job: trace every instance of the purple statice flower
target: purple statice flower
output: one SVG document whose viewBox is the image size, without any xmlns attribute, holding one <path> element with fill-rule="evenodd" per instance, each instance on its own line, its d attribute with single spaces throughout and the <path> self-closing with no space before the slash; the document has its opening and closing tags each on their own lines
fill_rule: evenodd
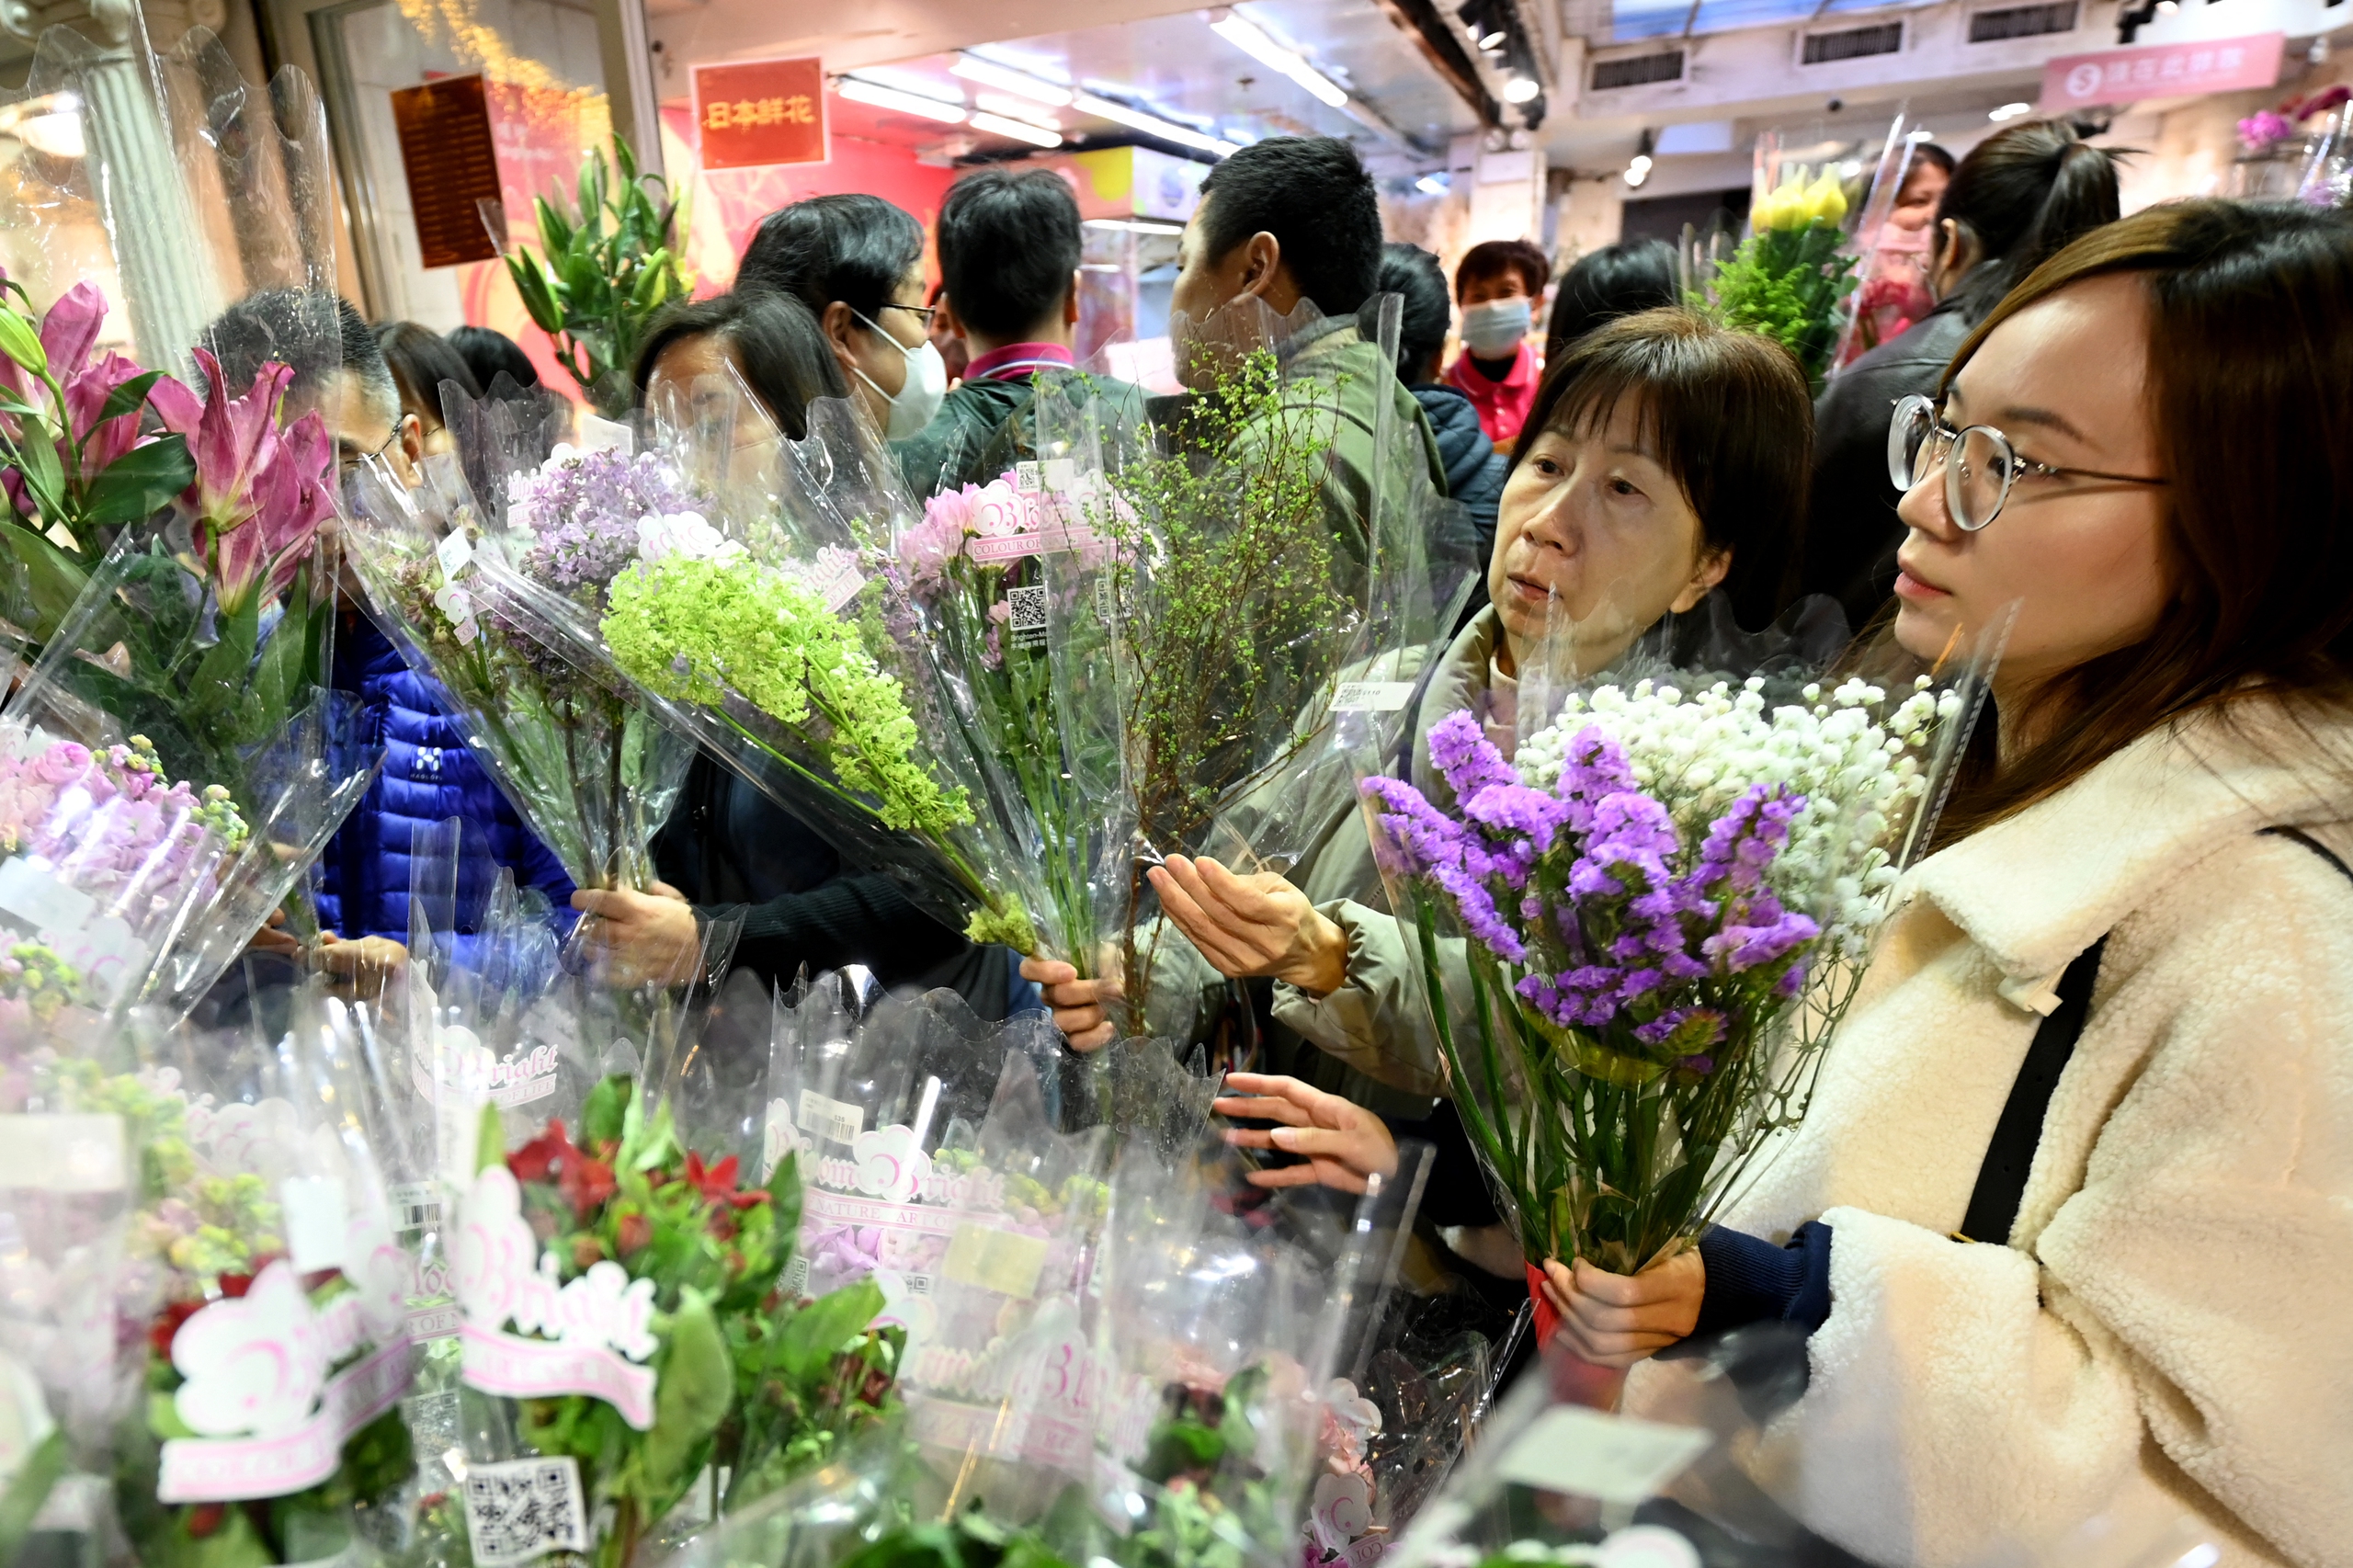
<svg viewBox="0 0 2353 1568">
<path fill-rule="evenodd" d="M 1459 867 L 1438 867 L 1429 874 L 1452 901 L 1465 926 L 1473 937 L 1510 961 L 1524 962 L 1529 955 L 1525 944 L 1502 915 L 1491 892 L 1482 882 Z"/>
<path fill-rule="evenodd" d="M 1459 800 L 1466 800 L 1491 785 L 1518 785 L 1518 776 L 1497 748 L 1486 739 L 1482 725 L 1469 709 L 1462 709 L 1443 717 L 1429 731 L 1428 744 L 1432 763 Z"/>
<path fill-rule="evenodd" d="M 1463 828 L 1435 809 L 1415 786 L 1402 779 L 1375 777 L 1363 781 L 1362 793 L 1387 810 L 1380 815 L 1381 824 L 1404 858 L 1404 871 L 1425 875 L 1439 866 L 1460 866 L 1463 858 Z"/>
<path fill-rule="evenodd" d="M 1709 1026 L 1707 1033 L 1686 1038 L 1688 1044 L 1710 1045 L 1720 1043 L 1727 1034 L 1727 1022 L 1722 1015 L 1710 1008 L 1672 1008 L 1649 1022 L 1637 1026 L 1633 1031 L 1636 1038 L 1646 1044 L 1654 1046 L 1665 1044 L 1688 1023 L 1696 1019 L 1703 1021 Z M 1684 1060 L 1694 1060 L 1688 1055 Z"/>
<path fill-rule="evenodd" d="M 1820 935 L 1817 924 L 1806 915 L 1783 911 L 1768 894 L 1758 899 L 1744 923 L 1728 923 L 1704 941 L 1702 949 L 1728 973 L 1737 973 L 1772 963 Z"/>
<path fill-rule="evenodd" d="M 1483 831 L 1488 842 L 1483 848 L 1484 867 L 1473 857 L 1473 869 L 1498 877 L 1514 889 L 1524 887 L 1536 861 L 1549 850 L 1569 813 L 1566 801 L 1515 782 L 1489 783 L 1461 801 L 1464 818 Z"/>
<path fill-rule="evenodd" d="M 1597 726 L 1588 726 L 1571 740 L 1554 791 L 1568 806 L 1567 824 L 1573 832 L 1582 835 L 1591 829 L 1594 810 L 1602 800 L 1615 794 L 1639 791 L 1639 787 L 1620 744 Z"/>
<path fill-rule="evenodd" d="M 1650 796 L 1629 790 L 1604 796 L 1593 809 L 1586 849 L 1570 870 L 1569 886 L 1573 896 L 1583 898 L 1620 895 L 1630 891 L 1621 873 L 1631 870 L 1641 874 L 1639 892 L 1663 888 L 1672 880 L 1665 859 L 1678 848 L 1672 823 L 1664 807 Z"/>
<path fill-rule="evenodd" d="M 575 452 L 562 449 L 535 473 L 511 480 L 509 522 L 531 537 L 521 565 L 527 575 L 566 596 L 578 597 L 585 588 L 599 607 L 611 578 L 638 557 L 640 518 L 697 510 L 698 503 L 671 467 L 652 453 L 631 457 L 611 450 Z"/>
<path fill-rule="evenodd" d="M 1693 887 L 1711 893 L 1726 890 L 1737 895 L 1752 892 L 1760 885 L 1765 872 L 1788 840 L 1791 824 L 1806 803 L 1805 797 L 1792 794 L 1780 785 L 1758 784 L 1748 788 L 1724 814 L 1712 823 L 1702 845 L 1699 863 L 1690 881 Z"/>
</svg>

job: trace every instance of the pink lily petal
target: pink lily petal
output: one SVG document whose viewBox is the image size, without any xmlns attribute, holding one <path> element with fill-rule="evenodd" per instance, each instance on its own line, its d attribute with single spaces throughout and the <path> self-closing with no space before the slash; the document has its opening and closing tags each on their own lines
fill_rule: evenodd
<svg viewBox="0 0 2353 1568">
<path fill-rule="evenodd" d="M 40 327 L 40 338 L 50 361 L 51 374 L 62 383 L 83 369 L 108 310 L 104 295 L 87 280 L 76 283 L 51 306 Z"/>
</svg>

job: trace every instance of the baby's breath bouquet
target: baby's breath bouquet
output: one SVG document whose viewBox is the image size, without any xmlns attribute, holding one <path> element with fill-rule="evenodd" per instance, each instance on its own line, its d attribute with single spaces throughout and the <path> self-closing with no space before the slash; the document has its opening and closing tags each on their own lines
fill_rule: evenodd
<svg viewBox="0 0 2353 1568">
<path fill-rule="evenodd" d="M 1365 779 L 1394 902 L 1417 949 L 1432 1020 L 1470 1135 L 1508 1205 L 1530 1263 L 1578 1257 L 1627 1275 L 1688 1243 L 1768 1132 L 1802 1115 L 1823 1044 L 1855 992 L 1859 965 L 1907 838 L 1933 798 L 1931 776 L 1956 750 L 1968 695 L 1919 678 L 1908 690 L 1866 684 L 1807 685 L 1776 703 L 1764 677 L 1711 681 L 1688 691 L 1666 680 L 1626 680 L 1572 697 L 1506 760 L 1469 710 L 1446 716 L 1429 733 L 1430 778 Z"/>
</svg>

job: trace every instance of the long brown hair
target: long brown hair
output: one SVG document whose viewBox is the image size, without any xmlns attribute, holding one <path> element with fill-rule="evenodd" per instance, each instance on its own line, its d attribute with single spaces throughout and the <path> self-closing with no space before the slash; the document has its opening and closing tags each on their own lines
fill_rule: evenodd
<svg viewBox="0 0 2353 1568">
<path fill-rule="evenodd" d="M 2036 269 L 1971 334 L 1942 378 L 1938 396 L 1992 333 L 2021 311 L 2084 279 L 2126 274 L 2142 277 L 2149 297 L 2149 411 L 2164 477 L 2164 548 L 2176 577 L 2177 597 L 2147 641 L 2085 662 L 2038 696 L 2065 717 L 2003 768 L 1965 774 L 1938 829 L 1949 843 L 2057 792 L 2141 735 L 2193 712 L 2262 696 L 2284 700 L 2308 717 L 2353 710 L 2353 213 L 2205 199 L 2149 209 L 2076 241 Z"/>
</svg>

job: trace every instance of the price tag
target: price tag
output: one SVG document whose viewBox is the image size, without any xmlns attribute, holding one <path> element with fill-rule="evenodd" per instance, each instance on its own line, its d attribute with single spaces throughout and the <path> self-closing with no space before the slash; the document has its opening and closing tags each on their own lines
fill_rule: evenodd
<svg viewBox="0 0 2353 1568">
<path fill-rule="evenodd" d="M 801 1094 L 796 1121 L 801 1130 L 833 1142 L 847 1144 L 854 1142 L 863 1129 L 863 1108 L 854 1104 L 835 1101 L 811 1090 L 803 1090 Z"/>
<path fill-rule="evenodd" d="M 1550 1409 L 1518 1437 L 1504 1456 L 1499 1471 L 1507 1481 L 1541 1490 L 1596 1498 L 1603 1502 L 1632 1506 L 1650 1499 L 1709 1448 L 1714 1439 L 1704 1430 L 1612 1415 L 1575 1405 Z"/>
<path fill-rule="evenodd" d="M 393 1226 L 396 1231 L 432 1229 L 439 1226 L 441 1215 L 440 1189 L 432 1182 L 394 1184 L 390 1189 Z"/>
<path fill-rule="evenodd" d="M 1411 699 L 1414 687 L 1411 683 L 1379 681 L 1345 681 L 1336 687 L 1333 704 L 1334 710 L 1342 712 L 1359 711 L 1392 712 L 1402 710 Z"/>
<path fill-rule="evenodd" d="M 457 528 L 442 538 L 436 547 L 435 553 L 445 578 L 454 580 L 472 561 L 474 553 L 472 540 L 462 528 Z"/>
<path fill-rule="evenodd" d="M 335 1176 L 308 1177 L 291 1176 L 281 1182 L 282 1230 L 295 1270 L 303 1274 L 340 1267 L 344 1265 L 347 1211 L 343 1182 Z"/>
<path fill-rule="evenodd" d="M 460 645 L 470 644 L 479 633 L 478 622 L 471 618 L 457 623 L 452 629 L 452 635 Z"/>
</svg>

